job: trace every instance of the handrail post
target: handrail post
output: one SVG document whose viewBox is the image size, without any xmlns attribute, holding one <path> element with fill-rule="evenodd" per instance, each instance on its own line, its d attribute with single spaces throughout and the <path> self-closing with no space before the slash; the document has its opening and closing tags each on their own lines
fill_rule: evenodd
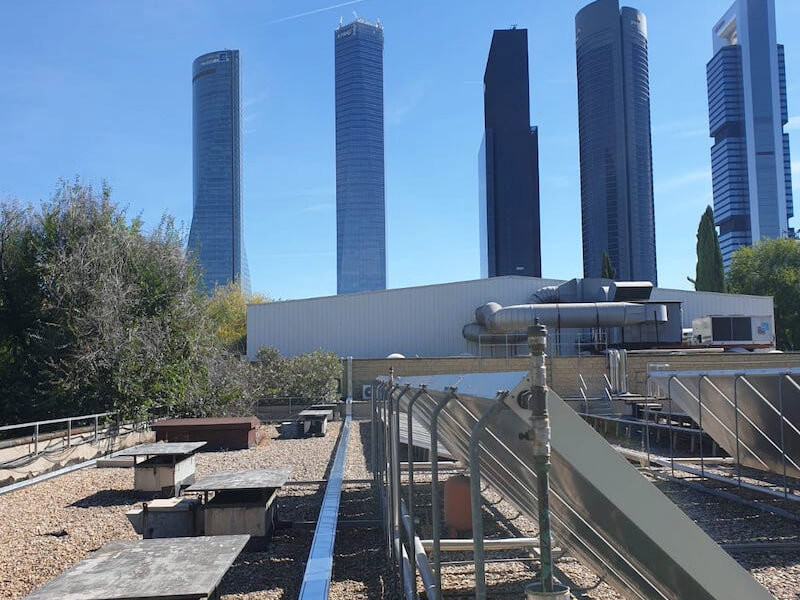
<svg viewBox="0 0 800 600">
<path fill-rule="evenodd" d="M 673 422 L 672 397 L 671 390 L 672 383 L 675 376 L 671 375 L 668 380 L 667 386 L 669 413 L 669 430 L 668 430 L 670 441 L 670 458 L 671 476 L 675 478 L 674 457 L 674 443 L 672 426 Z"/>
<path fill-rule="evenodd" d="M 400 503 L 401 497 L 401 481 L 399 447 L 400 401 L 410 388 L 410 384 L 406 384 L 396 399 L 396 407 L 392 405 L 392 400 L 390 396 L 390 410 L 394 410 L 391 419 L 391 453 L 390 457 L 391 461 L 392 485 L 392 506 L 393 510 L 392 517 L 393 541 L 397 539 L 400 547 L 398 551 L 398 563 L 401 585 L 404 580 L 404 569 Z"/>
<path fill-rule="evenodd" d="M 487 600 L 487 592 L 485 574 L 485 556 L 482 513 L 481 508 L 480 469 L 480 436 L 490 420 L 502 409 L 506 406 L 504 400 L 509 392 L 505 390 L 499 390 L 495 402 L 479 419 L 472 428 L 469 446 L 470 490 L 473 548 L 476 584 L 475 589 L 475 600 Z"/>
<path fill-rule="evenodd" d="M 740 443 L 739 432 L 739 418 L 738 397 L 737 392 L 738 382 L 741 375 L 737 374 L 734 379 L 734 405 L 735 427 L 736 453 L 737 474 L 738 486 L 740 489 L 742 484 L 741 479 Z"/>
<path fill-rule="evenodd" d="M 414 485 L 414 460 L 413 437 L 413 406 L 416 401 L 426 390 L 426 384 L 421 384 L 420 388 L 409 401 L 407 409 L 407 452 L 408 474 L 408 495 L 409 529 L 408 533 L 409 541 L 409 559 L 411 574 L 411 578 L 414 583 L 414 596 L 416 599 L 416 575 L 417 571 L 416 554 L 414 550 L 415 528 L 414 518 L 415 510 Z"/>
<path fill-rule="evenodd" d="M 442 595 L 441 580 L 441 569 L 440 546 L 441 535 L 440 530 L 440 511 L 438 469 L 438 418 L 440 413 L 451 399 L 457 398 L 455 385 L 445 389 L 448 395 L 436 403 L 431 415 L 430 444 L 431 480 L 432 496 L 431 500 L 432 508 L 432 521 L 433 555 L 436 592 L 436 600 L 440 599 Z"/>
<path fill-rule="evenodd" d="M 701 477 L 705 480 L 704 455 L 703 446 L 704 436 L 702 422 L 702 412 L 703 408 L 702 403 L 702 387 L 703 381 L 707 378 L 705 374 L 702 374 L 698 381 L 698 413 L 699 417 L 698 424 L 700 430 L 699 437 L 700 464 L 701 468 Z"/>
</svg>

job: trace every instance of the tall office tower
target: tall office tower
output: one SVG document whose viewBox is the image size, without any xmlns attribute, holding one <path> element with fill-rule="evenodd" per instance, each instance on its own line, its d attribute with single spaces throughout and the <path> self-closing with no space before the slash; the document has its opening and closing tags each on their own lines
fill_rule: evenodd
<svg viewBox="0 0 800 600">
<path fill-rule="evenodd" d="M 479 153 L 481 276 L 487 277 L 510 275 L 541 277 L 540 220 L 537 128 L 530 126 L 527 29 L 494 30 L 484 77 L 484 102 L 485 130 Z"/>
<path fill-rule="evenodd" d="M 584 277 L 601 276 L 604 251 L 609 256 L 618 280 L 642 280 L 657 283 L 650 118 L 647 32 L 645 15 L 636 9 L 625 7 L 620 11 L 617 0 L 598 0 L 581 9 L 575 17 L 580 151 L 581 197 Z"/>
<path fill-rule="evenodd" d="M 711 151 L 715 222 L 720 230 L 720 243 L 725 269 L 729 268 L 733 251 L 766 237 L 773 238 L 795 235 L 787 222 L 793 215 L 789 138 L 782 128 L 788 121 L 783 46 L 776 43 L 774 0 L 737 0 L 713 28 L 714 55 L 707 65 L 710 135 L 715 139 Z"/>
<path fill-rule="evenodd" d="M 337 243 L 337 294 L 386 289 L 386 246 L 384 158 L 383 65 L 383 29 L 380 23 L 372 24 L 362 18 L 348 24 L 340 24 L 335 33 L 336 181 Z"/>
<path fill-rule="evenodd" d="M 244 291 L 249 294 L 250 282 L 243 237 L 241 181 L 240 81 L 239 52 L 235 50 L 225 50 L 199 56 L 193 63 L 193 214 L 188 243 L 189 250 L 196 258 L 203 272 L 203 286 L 210 291 L 216 285 L 224 285 L 232 281 L 239 281 Z"/>
</svg>

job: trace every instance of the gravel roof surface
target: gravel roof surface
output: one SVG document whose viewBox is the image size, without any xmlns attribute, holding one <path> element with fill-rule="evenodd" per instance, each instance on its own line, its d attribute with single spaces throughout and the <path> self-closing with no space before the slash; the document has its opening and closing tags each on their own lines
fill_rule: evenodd
<svg viewBox="0 0 800 600">
<path fill-rule="evenodd" d="M 86 468 L 4 495 L 0 497 L 0 599 L 17 600 L 82 560 L 109 541 L 139 539 L 124 514 L 148 497 L 132 492 L 133 474 L 131 469 L 112 468 L 106 469 Z M 243 553 L 223 580 L 222 591 L 224 599 L 294 598 L 297 594 L 314 530 L 277 531 L 269 552 Z M 220 470 L 292 467 L 291 481 L 318 480 L 324 478 L 339 432 L 340 422 L 330 422 L 327 437 L 290 440 L 277 439 L 275 426 L 262 426 L 258 433 L 258 445 L 248 450 L 197 453 L 197 477 Z M 279 504 L 279 517 L 290 520 L 315 520 L 320 502 L 319 485 L 283 487 Z"/>
<path fill-rule="evenodd" d="M 144 498 L 131 492 L 133 475 L 130 469 L 84 469 L 0 497 L 0 599 L 17 600 L 111 540 L 137 538 L 124 513 Z M 242 553 L 223 580 L 219 588 L 222 600 L 296 599 L 313 535 L 313 528 L 278 529 L 268 551 Z M 340 422 L 330 422 L 327 437 L 290 440 L 277 439 L 275 426 L 261 426 L 257 447 L 247 450 L 198 453 L 197 476 L 222 470 L 292 467 L 291 481 L 315 481 L 326 477 L 340 428 Z M 720 544 L 769 541 L 800 542 L 800 524 L 746 506 L 688 489 L 674 482 L 655 480 L 655 484 Z M 392 569 L 387 568 L 381 531 L 374 527 L 349 527 L 337 532 L 331 599 L 396 598 Z M 800 599 L 800 552 L 734 553 L 735 558 L 779 600 Z M 510 561 L 486 564 L 490 597 L 520 596 L 523 585 L 537 578 L 538 565 L 525 550 L 491 552 L 488 557 Z M 520 514 L 491 489 L 484 490 L 485 537 L 536 536 L 538 525 Z M 316 521 L 322 494 L 321 485 L 306 484 L 284 486 L 279 503 L 279 518 L 283 521 Z M 571 557 L 557 554 L 556 576 L 583 590 L 581 597 L 590 600 L 619 600 L 623 598 L 590 571 Z M 456 563 L 472 559 L 472 552 L 443 553 L 443 560 L 454 563 L 443 566 L 443 585 L 448 598 L 472 598 L 474 593 L 474 567 Z M 368 483 L 346 483 L 343 487 L 339 517 L 346 520 L 378 519 L 378 504 Z M 370 423 L 353 421 L 349 440 L 345 477 L 352 480 L 369 478 Z M 418 536 L 431 538 L 429 473 L 416 472 Z M 453 472 L 442 472 L 442 482 Z"/>
</svg>

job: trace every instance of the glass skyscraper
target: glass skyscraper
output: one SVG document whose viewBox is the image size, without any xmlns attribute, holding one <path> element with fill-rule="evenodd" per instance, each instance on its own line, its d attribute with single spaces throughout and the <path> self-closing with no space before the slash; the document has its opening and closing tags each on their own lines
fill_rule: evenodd
<svg viewBox="0 0 800 600">
<path fill-rule="evenodd" d="M 598 0 L 581 9 L 575 17 L 580 154 L 581 198 L 584 277 L 601 276 L 603 252 L 607 253 L 616 272 L 616 279 L 657 282 L 650 116 L 647 31 L 645 15 L 636 9 L 624 7 L 620 10 L 618 0 Z"/>
<path fill-rule="evenodd" d="M 379 22 L 374 25 L 360 18 L 349 24 L 339 26 L 335 32 L 336 194 L 337 232 L 337 294 L 386 289 L 386 245 L 384 160 L 383 59 L 383 29 Z"/>
<path fill-rule="evenodd" d="M 232 281 L 239 281 L 246 293 L 250 288 L 249 275 L 243 237 L 241 175 L 240 82 L 239 51 L 225 50 L 202 55 L 193 62 L 192 78 L 193 100 L 193 214 L 188 243 L 190 253 L 196 258 L 203 273 L 203 286 L 210 291 L 216 285 L 224 285 Z"/>
<path fill-rule="evenodd" d="M 494 30 L 484 77 L 484 101 L 485 131 L 479 155 L 481 276 L 488 277 L 511 275 L 541 277 L 540 222 L 538 156 L 538 140 L 537 129 L 530 126 L 530 116 L 527 29 Z"/>
<path fill-rule="evenodd" d="M 782 129 L 788 120 L 783 46 L 776 43 L 774 0 L 737 0 L 712 30 L 714 55 L 707 66 L 710 135 L 715 139 L 711 150 L 715 223 L 720 229 L 719 239 L 725 268 L 729 268 L 733 251 L 766 237 L 774 238 L 794 235 L 787 222 L 793 215 L 789 137 Z"/>
</svg>

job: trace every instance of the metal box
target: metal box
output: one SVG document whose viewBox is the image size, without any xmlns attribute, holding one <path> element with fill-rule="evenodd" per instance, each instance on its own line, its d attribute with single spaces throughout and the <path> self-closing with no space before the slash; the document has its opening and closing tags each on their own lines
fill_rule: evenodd
<svg viewBox="0 0 800 600">
<path fill-rule="evenodd" d="M 264 547 L 271 538 L 277 514 L 277 508 L 275 500 L 277 494 L 273 491 L 265 492 L 261 490 L 234 490 L 217 492 L 212 499 L 204 505 L 204 534 L 210 536 L 221 535 L 246 534 L 252 536 L 248 548 Z"/>
<path fill-rule="evenodd" d="M 195 458 L 193 454 L 179 460 L 169 456 L 154 456 L 134 466 L 134 487 L 135 491 L 160 492 L 171 489 L 176 492 L 182 487 L 193 483 L 195 476 Z"/>
<path fill-rule="evenodd" d="M 142 535 L 144 539 L 159 538 L 189 537 L 203 534 L 203 523 L 200 500 L 196 498 L 180 497 L 166 499 L 158 499 L 145 503 L 142 508 L 132 509 L 125 514 L 136 532 Z"/>
<path fill-rule="evenodd" d="M 206 442 L 205 450 L 224 449 L 247 449 L 256 444 L 256 431 L 260 424 L 258 417 L 247 417 L 245 418 L 223 418 L 169 419 L 157 421 L 151 426 L 156 435 L 156 441 L 177 442 L 202 441 Z"/>
</svg>

